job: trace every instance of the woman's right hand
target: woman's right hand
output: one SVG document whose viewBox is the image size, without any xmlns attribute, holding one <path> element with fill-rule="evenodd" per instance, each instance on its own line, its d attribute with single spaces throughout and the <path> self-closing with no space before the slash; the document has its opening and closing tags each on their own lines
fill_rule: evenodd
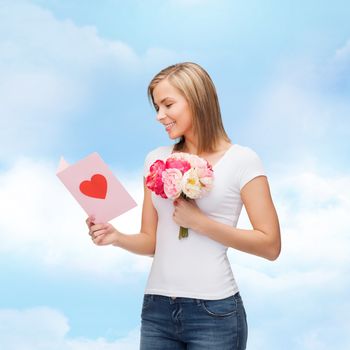
<svg viewBox="0 0 350 350">
<path fill-rule="evenodd" d="M 103 223 L 95 224 L 94 221 L 94 217 L 90 216 L 86 219 L 86 223 L 89 229 L 89 234 L 91 238 L 96 245 L 103 245 L 116 244 L 118 238 L 119 232 L 114 226 L 109 223 Z"/>
</svg>

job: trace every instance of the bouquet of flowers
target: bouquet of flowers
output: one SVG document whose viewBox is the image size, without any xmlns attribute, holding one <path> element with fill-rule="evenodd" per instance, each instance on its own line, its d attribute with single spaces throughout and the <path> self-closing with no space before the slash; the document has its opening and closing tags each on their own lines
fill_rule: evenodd
<svg viewBox="0 0 350 350">
<path fill-rule="evenodd" d="M 146 178 L 146 186 L 156 194 L 164 198 L 168 198 L 174 200 L 181 196 L 184 200 L 201 198 L 212 189 L 214 176 L 212 167 L 208 161 L 196 155 L 182 152 L 177 152 L 170 155 L 165 161 L 161 160 L 156 160 L 150 167 L 150 171 Z M 179 239 L 183 238 L 188 236 L 188 228 L 180 226 L 179 235 Z"/>
</svg>

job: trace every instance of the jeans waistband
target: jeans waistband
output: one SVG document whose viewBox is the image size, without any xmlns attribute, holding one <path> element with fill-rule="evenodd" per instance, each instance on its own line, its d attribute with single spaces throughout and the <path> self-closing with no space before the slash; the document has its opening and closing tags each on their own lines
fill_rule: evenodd
<svg viewBox="0 0 350 350">
<path fill-rule="evenodd" d="M 153 300 L 163 301 L 168 302 L 171 304 L 176 303 L 194 303 L 198 304 L 203 300 L 208 300 L 206 299 L 193 298 L 181 297 L 173 297 L 161 295 L 153 294 L 145 294 L 148 296 Z M 236 292 L 233 296 L 237 297 L 241 296 L 240 295 L 239 292 Z M 231 296 L 227 297 L 227 298 L 232 297 L 232 294 Z M 225 299 L 227 299 L 226 298 L 222 298 Z M 214 299 L 209 299 L 212 300 Z M 218 299 L 221 300 L 223 299 Z"/>
</svg>

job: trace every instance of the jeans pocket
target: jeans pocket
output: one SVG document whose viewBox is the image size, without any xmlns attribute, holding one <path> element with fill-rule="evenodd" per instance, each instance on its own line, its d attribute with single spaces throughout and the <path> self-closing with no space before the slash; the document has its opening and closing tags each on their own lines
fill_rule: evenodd
<svg viewBox="0 0 350 350">
<path fill-rule="evenodd" d="M 147 310 L 150 306 L 153 300 L 153 295 L 149 294 L 145 294 L 143 298 L 142 311 L 143 311 Z"/>
<path fill-rule="evenodd" d="M 205 312 L 209 315 L 215 317 L 227 317 L 237 313 L 237 302 L 234 296 L 230 296 L 230 297 L 224 299 L 214 300 L 203 300 L 201 301 L 201 305 Z"/>
</svg>

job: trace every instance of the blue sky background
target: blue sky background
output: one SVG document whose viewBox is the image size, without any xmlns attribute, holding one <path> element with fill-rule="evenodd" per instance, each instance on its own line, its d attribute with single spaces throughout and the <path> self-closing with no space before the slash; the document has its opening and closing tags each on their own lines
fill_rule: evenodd
<svg viewBox="0 0 350 350">
<path fill-rule="evenodd" d="M 6 349 L 42 349 L 79 350 L 137 349 L 142 297 L 152 259 L 111 247 L 95 247 L 88 238 L 84 214 L 54 175 L 61 154 L 72 163 L 97 150 L 138 202 L 138 206 L 112 222 L 124 233 L 136 233 L 140 230 L 142 197 L 142 173 L 144 157 L 152 148 L 172 142 L 158 122 L 145 94 L 149 80 L 161 69 L 176 62 L 191 61 L 199 63 L 209 72 L 217 88 L 225 127 L 233 143 L 249 146 L 259 154 L 265 166 L 282 230 L 282 254 L 274 263 L 229 248 L 229 257 L 247 309 L 249 325 L 248 349 L 320 350 L 350 348 L 350 312 L 349 293 L 350 239 L 347 219 L 350 207 L 349 143 L 350 135 L 350 6 L 345 0 L 325 3 L 294 1 L 156 0 L 127 2 L 107 0 L 98 2 L 43 0 L 0 0 L 0 278 L 0 347 Z M 243 211 L 237 227 L 251 228 L 247 214 Z"/>
</svg>

